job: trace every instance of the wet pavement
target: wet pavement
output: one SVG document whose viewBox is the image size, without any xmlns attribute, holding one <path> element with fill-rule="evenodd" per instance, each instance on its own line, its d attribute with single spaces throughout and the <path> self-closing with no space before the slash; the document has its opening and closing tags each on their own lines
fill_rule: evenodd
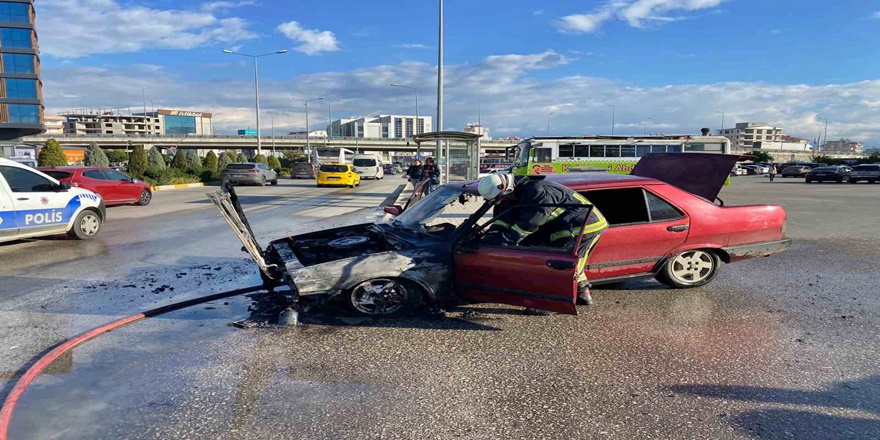
<svg viewBox="0 0 880 440">
<path fill-rule="evenodd" d="M 310 325 L 294 328 L 235 328 L 228 324 L 247 317 L 252 297 L 238 297 L 171 313 L 104 335 L 59 361 L 22 396 L 9 438 L 407 438 L 555 438 L 880 439 L 880 298 L 878 294 L 880 243 L 880 185 L 805 185 L 802 180 L 738 177 L 721 195 L 727 204 L 778 203 L 787 208 L 792 249 L 776 256 L 727 265 L 710 285 L 692 290 L 671 290 L 651 281 L 633 282 L 595 292 L 596 305 L 579 308 L 580 316 L 526 317 L 508 306 L 482 305 L 406 318 L 379 320 L 355 318 L 333 309 L 310 317 Z M 111 232 L 107 249 L 87 259 L 52 263 L 59 271 L 45 278 L 32 267 L 15 269 L 15 253 L 0 246 L 1 309 L 6 329 L 0 339 L 3 367 L 14 372 L 39 350 L 81 330 L 172 300 L 259 283 L 254 267 L 240 254 L 233 235 L 211 209 L 139 220 L 139 235 L 115 242 Z M 252 203 L 250 217 L 261 238 L 310 220 L 291 206 Z M 307 207 L 328 194 L 291 186 L 287 195 Z M 176 220 L 184 230 L 167 238 L 162 235 L 163 225 Z M 83 267 L 102 272 L 64 281 L 63 277 Z M 9 280 L 28 292 L 5 292 Z M 26 344 L 28 356 L 16 355 L 15 344 Z M 348 199 L 331 205 L 356 205 Z"/>
</svg>

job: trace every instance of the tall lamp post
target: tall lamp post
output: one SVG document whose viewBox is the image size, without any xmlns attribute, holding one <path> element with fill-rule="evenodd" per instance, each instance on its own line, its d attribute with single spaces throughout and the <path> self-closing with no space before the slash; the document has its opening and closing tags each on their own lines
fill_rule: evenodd
<svg viewBox="0 0 880 440">
<path fill-rule="evenodd" d="M 644 135 L 647 136 L 647 128 L 648 122 L 652 120 L 652 118 L 649 118 L 644 121 Z"/>
<path fill-rule="evenodd" d="M 721 126 L 719 131 L 719 135 L 721 135 L 724 128 L 724 122 L 725 112 L 717 111 L 714 113 L 719 114 L 720 112 L 721 116 Z"/>
<path fill-rule="evenodd" d="M 823 121 L 825 122 L 824 131 L 824 140 L 820 149 L 821 152 L 825 153 L 827 148 L 827 137 L 828 119 L 826 118 L 817 118 L 817 120 Z"/>
<path fill-rule="evenodd" d="M 326 98 L 322 97 L 309 99 L 304 99 L 296 98 L 288 96 L 289 99 L 296 101 L 303 102 L 305 106 L 306 118 L 306 136 L 307 144 L 306 148 L 308 156 L 311 162 L 310 130 L 309 121 L 308 103 L 312 101 L 324 100 Z"/>
<path fill-rule="evenodd" d="M 257 55 L 246 54 L 227 49 L 223 49 L 223 53 L 249 57 L 253 59 L 254 67 L 255 91 L 256 115 L 257 149 L 257 154 L 262 154 L 261 142 L 260 123 L 259 89 L 258 68 L 258 58 L 266 56 L 287 53 L 287 50 L 281 50 L 274 52 Z"/>
<path fill-rule="evenodd" d="M 550 123 L 551 117 L 554 113 L 555 112 L 550 112 L 547 117 L 547 135 L 549 138 L 550 134 Z"/>
<path fill-rule="evenodd" d="M 616 110 L 614 105 L 607 105 L 612 108 L 612 122 L 611 133 L 612 137 L 614 135 L 615 127 L 615 110 Z"/>
</svg>

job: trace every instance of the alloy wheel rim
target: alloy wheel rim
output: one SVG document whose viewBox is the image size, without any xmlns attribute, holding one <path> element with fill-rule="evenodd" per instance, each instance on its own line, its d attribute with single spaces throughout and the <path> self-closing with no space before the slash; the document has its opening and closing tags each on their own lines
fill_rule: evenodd
<svg viewBox="0 0 880 440">
<path fill-rule="evenodd" d="M 90 236 L 96 234 L 100 226 L 100 222 L 96 216 L 92 214 L 83 217 L 80 224 L 80 229 L 83 234 Z"/>
<path fill-rule="evenodd" d="M 143 191 L 141 194 L 140 198 L 140 202 L 143 204 L 145 204 L 149 202 L 151 197 L 150 193 L 147 191 Z"/>
<path fill-rule="evenodd" d="M 364 314 L 380 316 L 391 314 L 401 309 L 405 304 L 407 296 L 407 292 L 401 284 L 391 279 L 374 279 L 362 283 L 352 289 L 351 296 L 351 303 L 355 309 Z"/>
<path fill-rule="evenodd" d="M 681 282 L 689 284 L 696 283 L 704 280 L 712 273 L 715 264 L 714 260 L 710 254 L 704 251 L 690 251 L 681 254 L 675 257 L 672 263 L 672 273 L 675 278 Z"/>
</svg>

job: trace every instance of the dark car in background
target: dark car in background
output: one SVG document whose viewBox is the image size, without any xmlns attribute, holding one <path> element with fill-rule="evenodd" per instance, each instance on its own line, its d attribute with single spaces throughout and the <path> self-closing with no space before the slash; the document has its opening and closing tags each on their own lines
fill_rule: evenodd
<svg viewBox="0 0 880 440">
<path fill-rule="evenodd" d="M 268 183 L 274 185 L 278 185 L 278 176 L 276 172 L 263 163 L 248 163 L 237 163 L 229 164 L 226 168 L 222 170 L 222 183 L 230 182 L 236 184 L 254 184 L 264 186 Z"/>
<path fill-rule="evenodd" d="M 864 164 L 862 165 L 857 165 L 851 169 L 849 181 L 851 183 L 856 183 L 863 180 L 869 183 L 874 183 L 880 180 L 880 164 Z"/>
<path fill-rule="evenodd" d="M 831 166 L 829 167 L 819 167 L 811 169 L 805 176 L 805 183 L 831 181 L 839 183 L 849 181 L 851 168 L 844 166 Z"/>
<path fill-rule="evenodd" d="M 805 177 L 809 172 L 813 168 L 806 166 L 788 166 L 783 169 L 781 173 L 781 177 Z"/>
<path fill-rule="evenodd" d="M 393 175 L 397 173 L 397 168 L 393 165 L 391 164 L 387 164 L 383 166 L 383 170 L 385 174 Z"/>
<path fill-rule="evenodd" d="M 290 172 L 291 178 L 296 179 L 312 179 L 316 178 L 316 171 L 315 167 L 312 163 L 306 162 L 297 162 L 292 165 Z"/>
<path fill-rule="evenodd" d="M 129 176 L 113 168 L 107 167 L 41 167 L 37 169 L 61 182 L 66 182 L 72 186 L 87 189 L 101 196 L 106 206 L 128 204 L 133 204 L 144 206 L 151 202 L 152 192 L 151 186 L 144 182 Z"/>
</svg>

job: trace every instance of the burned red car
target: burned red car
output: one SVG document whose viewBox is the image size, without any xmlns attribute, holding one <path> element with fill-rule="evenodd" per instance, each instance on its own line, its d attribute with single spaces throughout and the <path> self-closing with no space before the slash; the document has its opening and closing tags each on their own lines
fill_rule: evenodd
<svg viewBox="0 0 880 440">
<path fill-rule="evenodd" d="M 267 282 L 290 287 L 296 300 L 311 297 L 324 301 L 339 297 L 354 311 L 371 316 L 394 315 L 424 302 L 438 304 L 457 301 L 502 303 L 576 315 L 575 248 L 534 247 L 528 239 L 516 246 L 488 245 L 480 241 L 496 213 L 494 202 L 485 202 L 477 193 L 477 181 L 446 184 L 398 214 L 392 221 L 362 224 L 285 237 L 271 242 L 265 250 L 257 244 L 233 193 L 218 192 L 210 196 L 259 265 Z M 714 202 L 737 157 L 712 154 L 677 154 L 643 158 L 631 175 L 584 173 L 524 177 L 548 179 L 576 190 L 587 197 L 611 223 L 591 257 L 586 271 L 593 285 L 650 277 L 674 288 L 698 287 L 712 281 L 723 263 L 773 254 L 789 248 L 790 240 L 785 237 L 786 215 L 780 205 L 722 206 Z M 692 163 L 681 164 L 683 155 Z"/>
</svg>

